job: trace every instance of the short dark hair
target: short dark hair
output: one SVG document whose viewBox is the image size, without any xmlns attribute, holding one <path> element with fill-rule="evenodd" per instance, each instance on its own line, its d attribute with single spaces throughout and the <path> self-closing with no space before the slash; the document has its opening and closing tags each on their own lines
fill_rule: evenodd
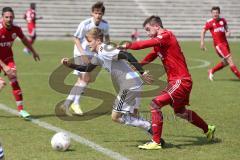
<svg viewBox="0 0 240 160">
<path fill-rule="evenodd" d="M 219 14 L 220 12 L 220 7 L 218 6 L 213 6 L 211 10 L 211 12 L 214 10 L 218 10 Z"/>
<path fill-rule="evenodd" d="M 30 3 L 30 7 L 31 9 L 35 9 L 36 5 L 36 3 Z"/>
<path fill-rule="evenodd" d="M 160 17 L 158 16 L 153 15 L 149 17 L 144 21 L 143 26 L 144 28 L 146 25 L 147 24 L 151 24 L 149 25 L 158 24 L 162 29 L 163 27 L 163 25 Z"/>
<path fill-rule="evenodd" d="M 12 8 L 10 7 L 4 7 L 2 10 L 2 16 L 3 16 L 5 12 L 12 12 L 14 16 L 14 12 Z"/>
<path fill-rule="evenodd" d="M 105 7 L 103 3 L 104 2 L 99 1 L 97 2 L 96 3 L 92 5 L 92 12 L 96 9 L 101 9 L 101 10 L 104 15 L 105 11 Z"/>
</svg>

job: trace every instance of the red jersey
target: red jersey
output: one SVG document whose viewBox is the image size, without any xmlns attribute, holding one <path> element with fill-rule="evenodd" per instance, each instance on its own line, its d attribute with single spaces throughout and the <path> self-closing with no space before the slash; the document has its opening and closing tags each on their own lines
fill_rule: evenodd
<svg viewBox="0 0 240 160">
<path fill-rule="evenodd" d="M 205 25 L 204 28 L 206 30 L 210 30 L 211 34 L 213 38 L 214 45 L 217 46 L 219 44 L 224 43 L 228 43 L 227 40 L 225 33 L 227 25 L 227 23 L 225 19 L 223 18 L 217 19 L 219 20 L 215 19 L 211 18 L 213 19 L 208 20 Z"/>
<path fill-rule="evenodd" d="M 30 25 L 34 27 L 35 27 L 36 23 L 36 14 L 35 10 L 34 10 L 30 8 L 30 9 L 27 10 L 24 16 L 24 17 L 26 20 L 29 26 Z"/>
<path fill-rule="evenodd" d="M 147 55 L 143 61 L 144 63 L 148 63 L 152 61 L 156 58 L 159 57 L 161 60 L 164 66 L 165 70 L 167 74 L 168 81 L 170 81 L 180 79 L 191 79 L 191 76 L 188 70 L 184 55 L 183 54 L 177 40 L 175 36 L 171 31 L 165 30 L 164 31 L 164 32 L 160 34 L 156 37 L 149 40 L 146 40 L 129 43 L 126 47 L 127 49 L 131 49 L 135 50 L 153 47 L 152 51 Z"/>
<path fill-rule="evenodd" d="M 25 38 L 21 28 L 18 26 L 14 24 L 10 30 L 6 29 L 3 25 L 1 21 L 0 23 L 0 58 L 1 60 L 6 62 L 7 61 L 13 61 L 13 58 L 12 45 L 15 39 L 18 37 L 21 39 Z"/>
</svg>

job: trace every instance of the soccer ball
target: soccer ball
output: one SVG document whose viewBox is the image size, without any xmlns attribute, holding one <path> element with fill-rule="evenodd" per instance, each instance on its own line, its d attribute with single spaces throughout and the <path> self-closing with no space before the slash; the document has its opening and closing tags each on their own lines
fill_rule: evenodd
<svg viewBox="0 0 240 160">
<path fill-rule="evenodd" d="M 54 150 L 61 151 L 66 151 L 70 146 L 71 139 L 70 138 L 68 134 L 63 132 L 59 132 L 57 133 L 52 137 L 51 141 L 51 145 Z"/>
</svg>

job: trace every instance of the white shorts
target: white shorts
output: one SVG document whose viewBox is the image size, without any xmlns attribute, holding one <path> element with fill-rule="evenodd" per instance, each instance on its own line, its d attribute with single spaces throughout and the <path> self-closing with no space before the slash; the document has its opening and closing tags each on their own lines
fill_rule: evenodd
<svg viewBox="0 0 240 160">
<path fill-rule="evenodd" d="M 90 56 L 90 59 L 94 54 L 94 53 L 90 51 L 87 41 L 83 41 L 82 46 L 83 50 L 84 48 L 84 53 L 80 53 L 76 45 L 74 45 L 74 60 L 75 64 L 84 65 L 84 64 L 81 59 L 80 57 L 84 55 L 89 56 Z M 78 76 L 82 74 L 80 73 L 84 73 L 86 72 L 81 72 L 77 70 L 74 70 L 73 73 L 74 75 L 78 75 Z"/>
<path fill-rule="evenodd" d="M 118 94 L 113 106 L 113 111 L 117 112 L 126 113 L 134 113 L 134 109 L 138 109 L 140 105 L 141 100 L 140 95 L 141 97 L 142 88 L 141 86 L 137 88 L 132 90 L 124 89 L 125 90 L 120 90 L 119 94 Z"/>
</svg>

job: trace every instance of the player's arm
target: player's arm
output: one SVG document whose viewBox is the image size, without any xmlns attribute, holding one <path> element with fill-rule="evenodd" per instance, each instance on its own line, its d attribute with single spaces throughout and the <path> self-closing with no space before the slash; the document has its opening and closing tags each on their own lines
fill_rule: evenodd
<svg viewBox="0 0 240 160">
<path fill-rule="evenodd" d="M 21 38 L 22 43 L 32 52 L 34 60 L 37 61 L 41 60 L 40 59 L 39 55 L 38 54 L 29 42 L 25 36 L 22 37 L 24 38 Z"/>
<path fill-rule="evenodd" d="M 225 19 L 224 18 L 224 23 L 225 23 L 224 27 L 226 32 L 226 36 L 229 37 L 231 36 L 231 32 L 230 31 L 227 23 Z"/>
<path fill-rule="evenodd" d="M 206 29 L 204 27 L 201 32 L 200 46 L 200 49 L 204 51 L 206 51 L 205 40 Z"/>
<path fill-rule="evenodd" d="M 148 64 L 156 59 L 158 56 L 154 49 L 152 49 L 151 52 L 146 55 L 145 58 L 140 61 L 140 63 L 142 66 Z"/>
<path fill-rule="evenodd" d="M 130 64 L 134 66 L 140 74 L 143 74 L 144 73 L 144 69 L 142 68 L 141 64 L 139 64 L 137 60 L 131 53 L 123 51 L 120 51 L 118 55 L 118 59 L 126 59 L 129 63 L 130 61 Z"/>
<path fill-rule="evenodd" d="M 97 65 L 92 64 L 90 63 L 87 65 L 86 66 L 74 64 L 70 62 L 71 61 L 67 58 L 63 58 L 61 61 L 61 63 L 70 68 L 83 72 L 90 72 L 95 68 L 96 68 Z"/>
<path fill-rule="evenodd" d="M 120 51 L 118 55 L 118 59 L 126 59 L 129 63 L 130 61 L 130 64 L 134 66 L 139 73 L 140 73 L 142 78 L 147 84 L 151 84 L 153 81 L 152 75 L 149 74 L 148 71 L 144 71 L 143 67 L 142 69 L 141 63 L 140 65 L 137 60 L 131 53 L 123 51 Z"/>
<path fill-rule="evenodd" d="M 138 50 L 147 48 L 152 47 L 159 45 L 161 45 L 161 39 L 157 37 L 155 38 L 151 38 L 153 39 L 139 41 L 127 43 L 120 47 L 127 49 Z"/>
</svg>

